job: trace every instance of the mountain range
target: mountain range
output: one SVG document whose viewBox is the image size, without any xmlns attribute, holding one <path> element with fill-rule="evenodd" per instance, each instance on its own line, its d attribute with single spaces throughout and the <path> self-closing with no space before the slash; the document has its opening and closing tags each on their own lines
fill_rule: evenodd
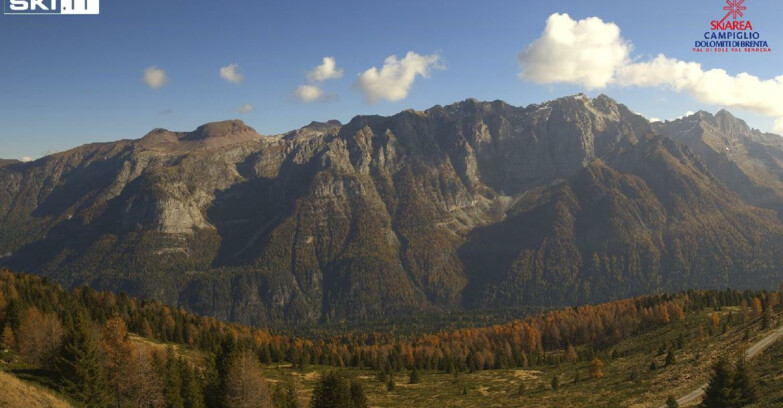
<svg viewBox="0 0 783 408">
<path fill-rule="evenodd" d="M 775 288 L 783 278 L 783 138 L 753 130 L 726 111 L 698 113 L 672 121 L 652 123 L 605 95 L 592 99 L 580 94 L 526 107 L 470 100 L 420 111 L 408 110 L 390 117 L 357 116 L 348 123 L 318 122 L 282 135 L 264 136 L 238 120 L 206 124 L 189 133 L 156 129 L 140 139 L 86 145 L 27 163 L 0 159 L 0 266 L 38 274 L 69 287 L 85 285 L 158 300 L 222 319 L 254 324 L 307 323 L 386 317 L 408 313 L 586 304 L 642 294 L 695 288 Z"/>
</svg>

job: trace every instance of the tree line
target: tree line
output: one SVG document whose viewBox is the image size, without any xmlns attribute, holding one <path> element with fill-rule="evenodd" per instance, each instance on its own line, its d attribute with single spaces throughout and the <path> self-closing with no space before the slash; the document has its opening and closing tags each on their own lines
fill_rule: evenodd
<svg viewBox="0 0 783 408">
<path fill-rule="evenodd" d="M 768 317 L 779 301 L 776 292 L 694 291 L 671 295 L 646 296 L 591 306 L 573 307 L 526 317 L 504 324 L 423 334 L 397 335 L 385 332 L 353 333 L 316 340 L 291 337 L 273 333 L 267 330 L 223 322 L 166 306 L 159 302 L 138 300 L 122 293 L 98 292 L 86 287 L 69 292 L 43 278 L 0 271 L 0 347 L 17 353 L 29 362 L 54 374 L 64 392 L 87 407 L 125 406 L 217 408 L 245 406 L 243 401 L 268 401 L 271 407 L 297 407 L 296 385 L 290 380 L 270 387 L 264 379 L 260 363 L 291 363 L 300 369 L 310 364 L 330 366 L 372 368 L 386 372 L 410 370 L 412 378 L 417 370 L 467 371 L 528 366 L 550 362 L 553 357 L 569 361 L 597 361 L 597 351 L 607 349 L 624 338 L 682 319 L 686 312 L 726 306 L 741 306 L 742 313 Z M 323 375 L 324 387 L 336 387 L 344 398 L 356 398 L 355 405 L 362 385 L 342 378 L 336 373 Z M 314 393 L 330 400 L 329 392 Z M 168 343 L 168 347 L 146 340 Z"/>
</svg>

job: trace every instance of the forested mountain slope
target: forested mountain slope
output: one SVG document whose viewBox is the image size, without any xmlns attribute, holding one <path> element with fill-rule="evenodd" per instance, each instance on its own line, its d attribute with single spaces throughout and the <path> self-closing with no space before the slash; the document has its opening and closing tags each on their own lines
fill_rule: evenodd
<svg viewBox="0 0 783 408">
<path fill-rule="evenodd" d="M 392 316 L 407 312 L 576 304 L 684 288 L 773 288 L 782 279 L 783 227 L 767 203 L 753 200 L 699 155 L 671 133 L 605 96 L 592 99 L 579 95 L 521 108 L 499 102 L 466 101 L 421 112 L 406 111 L 390 117 L 360 116 L 343 125 L 338 122 L 316 123 L 283 135 L 263 136 L 239 121 L 210 123 L 188 133 L 157 129 L 140 139 L 88 145 L 26 163 L 8 161 L 0 165 L 0 264 L 46 276 L 67 286 L 89 285 L 159 300 L 223 319 L 252 323 L 311 322 Z"/>
</svg>

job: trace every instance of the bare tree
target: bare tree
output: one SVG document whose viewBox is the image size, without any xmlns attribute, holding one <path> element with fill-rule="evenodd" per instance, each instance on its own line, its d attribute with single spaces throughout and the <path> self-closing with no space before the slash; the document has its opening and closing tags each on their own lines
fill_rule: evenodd
<svg viewBox="0 0 783 408">
<path fill-rule="evenodd" d="M 37 309 L 33 307 L 27 310 L 21 322 L 17 335 L 17 340 L 20 352 L 24 355 L 34 364 L 42 364 L 47 365 L 53 362 L 53 358 L 56 354 L 62 344 L 64 333 L 63 327 L 58 317 L 53 314 L 43 314 Z"/>
<path fill-rule="evenodd" d="M 136 407 L 141 408 L 157 408 L 165 406 L 164 389 L 163 382 L 158 372 L 153 365 L 152 360 L 151 351 L 145 347 L 141 346 L 136 346 L 132 352 L 133 356 L 129 361 L 127 384 L 127 391 L 129 400 L 133 401 Z"/>
<path fill-rule="evenodd" d="M 247 351 L 240 351 L 233 357 L 226 376 L 225 383 L 225 402 L 226 406 L 234 408 L 264 408 L 271 407 L 269 392 L 259 362 L 254 353 Z"/>
</svg>

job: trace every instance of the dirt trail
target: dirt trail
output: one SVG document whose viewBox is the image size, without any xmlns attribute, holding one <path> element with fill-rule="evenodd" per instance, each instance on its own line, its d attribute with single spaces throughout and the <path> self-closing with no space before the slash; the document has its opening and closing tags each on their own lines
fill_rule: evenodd
<svg viewBox="0 0 783 408">
<path fill-rule="evenodd" d="M 753 358 L 765 350 L 777 341 L 783 338 L 783 326 L 774 332 L 750 346 L 746 351 L 747 358 Z M 705 383 L 700 387 L 677 400 L 679 406 L 684 406 L 700 402 L 708 385 Z M 665 404 L 660 406 L 660 408 L 667 408 Z"/>
</svg>

